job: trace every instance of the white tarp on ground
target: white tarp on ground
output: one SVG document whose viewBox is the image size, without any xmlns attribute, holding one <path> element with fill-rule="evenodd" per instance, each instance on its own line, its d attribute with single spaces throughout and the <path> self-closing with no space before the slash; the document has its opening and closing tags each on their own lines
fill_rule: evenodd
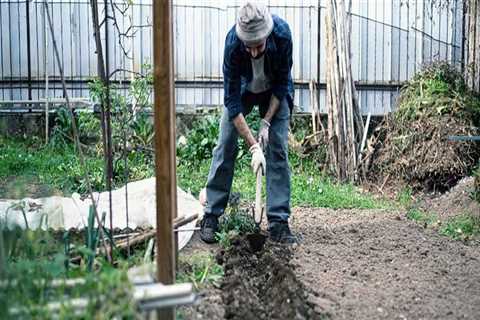
<svg viewBox="0 0 480 320">
<path fill-rule="evenodd" d="M 56 229 L 82 229 L 86 227 L 88 222 L 89 208 L 91 204 L 91 198 L 82 200 L 78 194 L 74 194 L 70 197 L 62 197 L 56 196 L 36 199 L 26 198 L 19 200 L 0 200 L 0 219 L 9 229 L 17 225 L 25 229 L 28 222 L 28 228 L 35 229 L 40 228 L 45 229 L 49 228 Z M 128 183 L 128 227 L 134 229 L 138 227 L 143 228 L 156 227 L 155 177 L 144 180 Z M 112 192 L 112 215 L 113 229 L 127 229 L 125 186 Z M 203 209 L 199 201 L 190 194 L 177 187 L 177 195 L 178 217 L 188 217 L 197 213 L 200 218 L 203 214 Z M 105 226 L 110 226 L 109 209 L 109 192 L 94 193 L 99 214 L 106 213 Z M 179 248 L 183 248 L 188 242 L 192 236 L 196 221 L 195 220 L 179 228 L 187 231 L 178 232 Z"/>
</svg>

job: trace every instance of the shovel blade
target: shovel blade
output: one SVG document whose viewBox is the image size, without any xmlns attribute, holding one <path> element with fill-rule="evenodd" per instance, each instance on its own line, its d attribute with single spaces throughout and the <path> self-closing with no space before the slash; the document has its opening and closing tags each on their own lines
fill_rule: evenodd
<svg viewBox="0 0 480 320">
<path fill-rule="evenodd" d="M 267 238 L 267 236 L 261 233 L 257 232 L 255 232 L 247 235 L 247 240 L 249 244 L 250 249 L 253 253 L 261 251 L 263 248 Z"/>
</svg>

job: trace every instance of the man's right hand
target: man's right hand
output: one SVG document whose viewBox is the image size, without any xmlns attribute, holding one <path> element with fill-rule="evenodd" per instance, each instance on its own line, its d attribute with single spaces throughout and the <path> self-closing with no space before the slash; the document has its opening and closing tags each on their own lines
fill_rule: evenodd
<svg viewBox="0 0 480 320">
<path fill-rule="evenodd" d="M 259 144 L 260 143 L 255 143 L 255 144 L 251 146 L 249 150 L 252 155 L 252 159 L 251 164 L 253 171 L 256 175 L 259 169 L 261 170 L 262 174 L 265 174 L 266 166 L 266 161 L 262 149 Z"/>
</svg>

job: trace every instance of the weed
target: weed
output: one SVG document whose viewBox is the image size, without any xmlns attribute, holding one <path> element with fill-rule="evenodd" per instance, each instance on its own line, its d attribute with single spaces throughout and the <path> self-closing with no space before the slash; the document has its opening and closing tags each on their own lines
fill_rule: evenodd
<svg viewBox="0 0 480 320">
<path fill-rule="evenodd" d="M 215 146 L 219 132 L 219 123 L 220 119 L 218 115 L 209 115 L 194 122 L 191 129 L 188 133 L 186 143 L 177 146 L 177 155 L 182 163 L 190 165 L 198 163 L 204 160 L 210 159 L 212 155 L 212 151 Z"/>
<path fill-rule="evenodd" d="M 230 208 L 220 219 L 220 228 L 221 232 L 227 232 L 234 231 L 241 235 L 253 232 L 255 229 L 255 223 L 252 216 L 246 212 L 235 208 Z"/>
<path fill-rule="evenodd" d="M 245 211 L 239 209 L 237 204 L 229 207 L 224 215 L 220 218 L 219 225 L 219 232 L 216 233 L 216 238 L 220 245 L 224 248 L 228 248 L 231 246 L 231 242 L 236 236 L 243 235 L 254 232 L 256 226 L 252 216 Z"/>
<path fill-rule="evenodd" d="M 475 178 L 473 194 L 473 199 L 480 203 L 480 163 L 479 165 L 475 171 L 474 174 L 474 180 Z"/>
<path fill-rule="evenodd" d="M 180 255 L 179 262 L 180 268 L 182 271 L 177 273 L 177 282 L 183 283 L 184 282 L 192 282 L 195 288 L 199 290 L 210 284 L 215 286 L 219 286 L 224 273 L 223 267 L 217 264 L 213 256 L 207 253 L 202 253 L 185 257 Z"/>
<path fill-rule="evenodd" d="M 438 62 L 424 67 L 421 71 L 416 74 L 402 90 L 397 111 L 394 116 L 399 122 L 410 122 L 419 118 L 441 116 L 445 114 L 453 114 L 456 116 L 472 118 L 475 122 L 479 120 L 480 114 L 480 102 L 474 94 L 469 91 L 464 81 L 463 76 L 455 67 L 444 62 Z"/>
<path fill-rule="evenodd" d="M 459 216 L 455 217 L 448 220 L 445 226 L 441 228 L 440 232 L 445 235 L 454 239 L 459 240 L 468 240 L 473 236 L 480 235 L 480 218 L 466 214 Z"/>
<path fill-rule="evenodd" d="M 416 222 L 424 224 L 426 226 L 438 223 L 438 217 L 435 213 L 431 213 L 418 209 L 410 209 L 407 213 L 407 218 Z"/>
<path fill-rule="evenodd" d="M 22 181 L 22 177 L 29 176 L 35 177 L 35 181 L 61 191 L 67 194 L 74 192 L 85 194 L 87 189 L 85 173 L 76 154 L 73 146 L 68 144 L 40 146 L 25 140 L 16 140 L 4 139 L 0 145 L 0 179 L 15 176 L 15 181 Z M 139 152 L 133 151 L 128 154 L 128 180 L 138 180 L 153 176 L 153 156 Z M 89 152 L 86 156 L 86 163 L 92 187 L 96 192 L 105 190 L 103 176 L 104 163 L 101 155 Z M 124 184 L 123 170 L 125 161 L 115 161 L 114 166 L 114 186 L 119 186 Z M 32 179 L 27 179 L 27 183 Z"/>
<path fill-rule="evenodd" d="M 218 243 L 222 248 L 227 249 L 231 247 L 231 243 L 233 239 L 239 235 L 237 231 L 231 230 L 233 231 L 220 231 L 216 233 L 215 237 L 218 242 Z"/>
<path fill-rule="evenodd" d="M 413 191 L 411 187 L 407 186 L 406 186 L 399 192 L 396 199 L 400 206 L 404 208 L 408 208 L 412 203 L 412 197 Z"/>
<path fill-rule="evenodd" d="M 96 319 L 109 319 L 113 318 L 134 319 L 136 311 L 131 295 L 131 289 L 125 269 L 114 269 L 100 259 L 96 259 L 101 267 L 94 271 L 88 268 L 69 270 L 66 263 L 69 253 L 68 246 L 63 250 L 61 243 L 55 240 L 50 232 L 41 230 L 23 230 L 17 227 L 5 228 L 0 220 L 0 302 L 0 318 L 43 319 L 50 319 L 56 316 L 61 318 Z M 83 276 L 83 281 L 73 287 L 67 287 L 63 285 L 54 285 L 52 281 L 61 282 L 72 276 Z M 72 316 L 74 307 L 71 303 L 73 299 L 86 299 L 87 305 L 84 310 L 75 310 L 75 317 Z M 59 310 L 53 311 L 47 307 L 49 303 L 59 304 Z M 91 233 L 90 240 L 95 241 L 94 237 Z M 93 244 L 90 250 L 93 252 Z M 63 251 L 67 254 L 59 253 Z"/>
</svg>

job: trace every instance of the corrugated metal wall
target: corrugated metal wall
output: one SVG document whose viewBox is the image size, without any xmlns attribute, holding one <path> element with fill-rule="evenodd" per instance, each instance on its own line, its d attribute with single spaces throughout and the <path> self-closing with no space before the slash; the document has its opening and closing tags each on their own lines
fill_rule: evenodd
<svg viewBox="0 0 480 320">
<path fill-rule="evenodd" d="M 463 2 L 459 0 L 450 1 L 448 6 L 436 7 L 428 0 L 352 0 L 352 46 L 354 78 L 359 82 L 358 88 L 363 112 L 382 114 L 391 110 L 399 85 L 412 76 L 422 63 L 438 60 L 461 61 Z M 174 0 L 175 66 L 177 105 L 220 105 L 223 100 L 222 75 L 221 70 L 225 35 L 234 23 L 241 0 L 198 0 L 194 1 Z M 51 85 L 50 97 L 61 97 L 58 69 L 55 65 L 51 39 L 48 34 L 48 51 L 45 56 L 45 26 L 43 1 L 0 1 L 0 98 L 4 100 L 27 99 L 31 93 L 32 99 L 39 99 L 45 96 L 44 84 L 46 64 Z M 319 81 L 321 110 L 325 103 L 325 50 L 324 45 L 326 0 L 266 0 L 272 12 L 284 18 L 291 26 L 294 43 L 294 64 L 293 73 L 297 88 L 295 102 L 300 110 L 309 111 L 308 81 Z M 96 55 L 91 23 L 91 10 L 87 0 L 57 0 L 48 2 L 54 22 L 55 35 L 62 57 L 70 91 L 73 97 L 88 97 L 87 80 L 96 75 Z M 109 24 L 109 46 L 110 70 L 123 69 L 141 71 L 143 64 L 151 62 L 152 53 L 151 0 L 138 0 L 126 10 L 127 16 L 122 16 L 118 10 L 126 8 L 124 2 L 117 2 L 118 30 L 124 31 L 130 26 L 136 26 L 135 37 L 120 40 L 116 26 Z M 130 79 L 131 74 L 120 72 L 114 76 L 120 87 Z M 30 54 L 27 45 L 27 25 L 30 32 Z M 122 47 L 128 52 L 129 57 L 125 57 Z"/>
</svg>

